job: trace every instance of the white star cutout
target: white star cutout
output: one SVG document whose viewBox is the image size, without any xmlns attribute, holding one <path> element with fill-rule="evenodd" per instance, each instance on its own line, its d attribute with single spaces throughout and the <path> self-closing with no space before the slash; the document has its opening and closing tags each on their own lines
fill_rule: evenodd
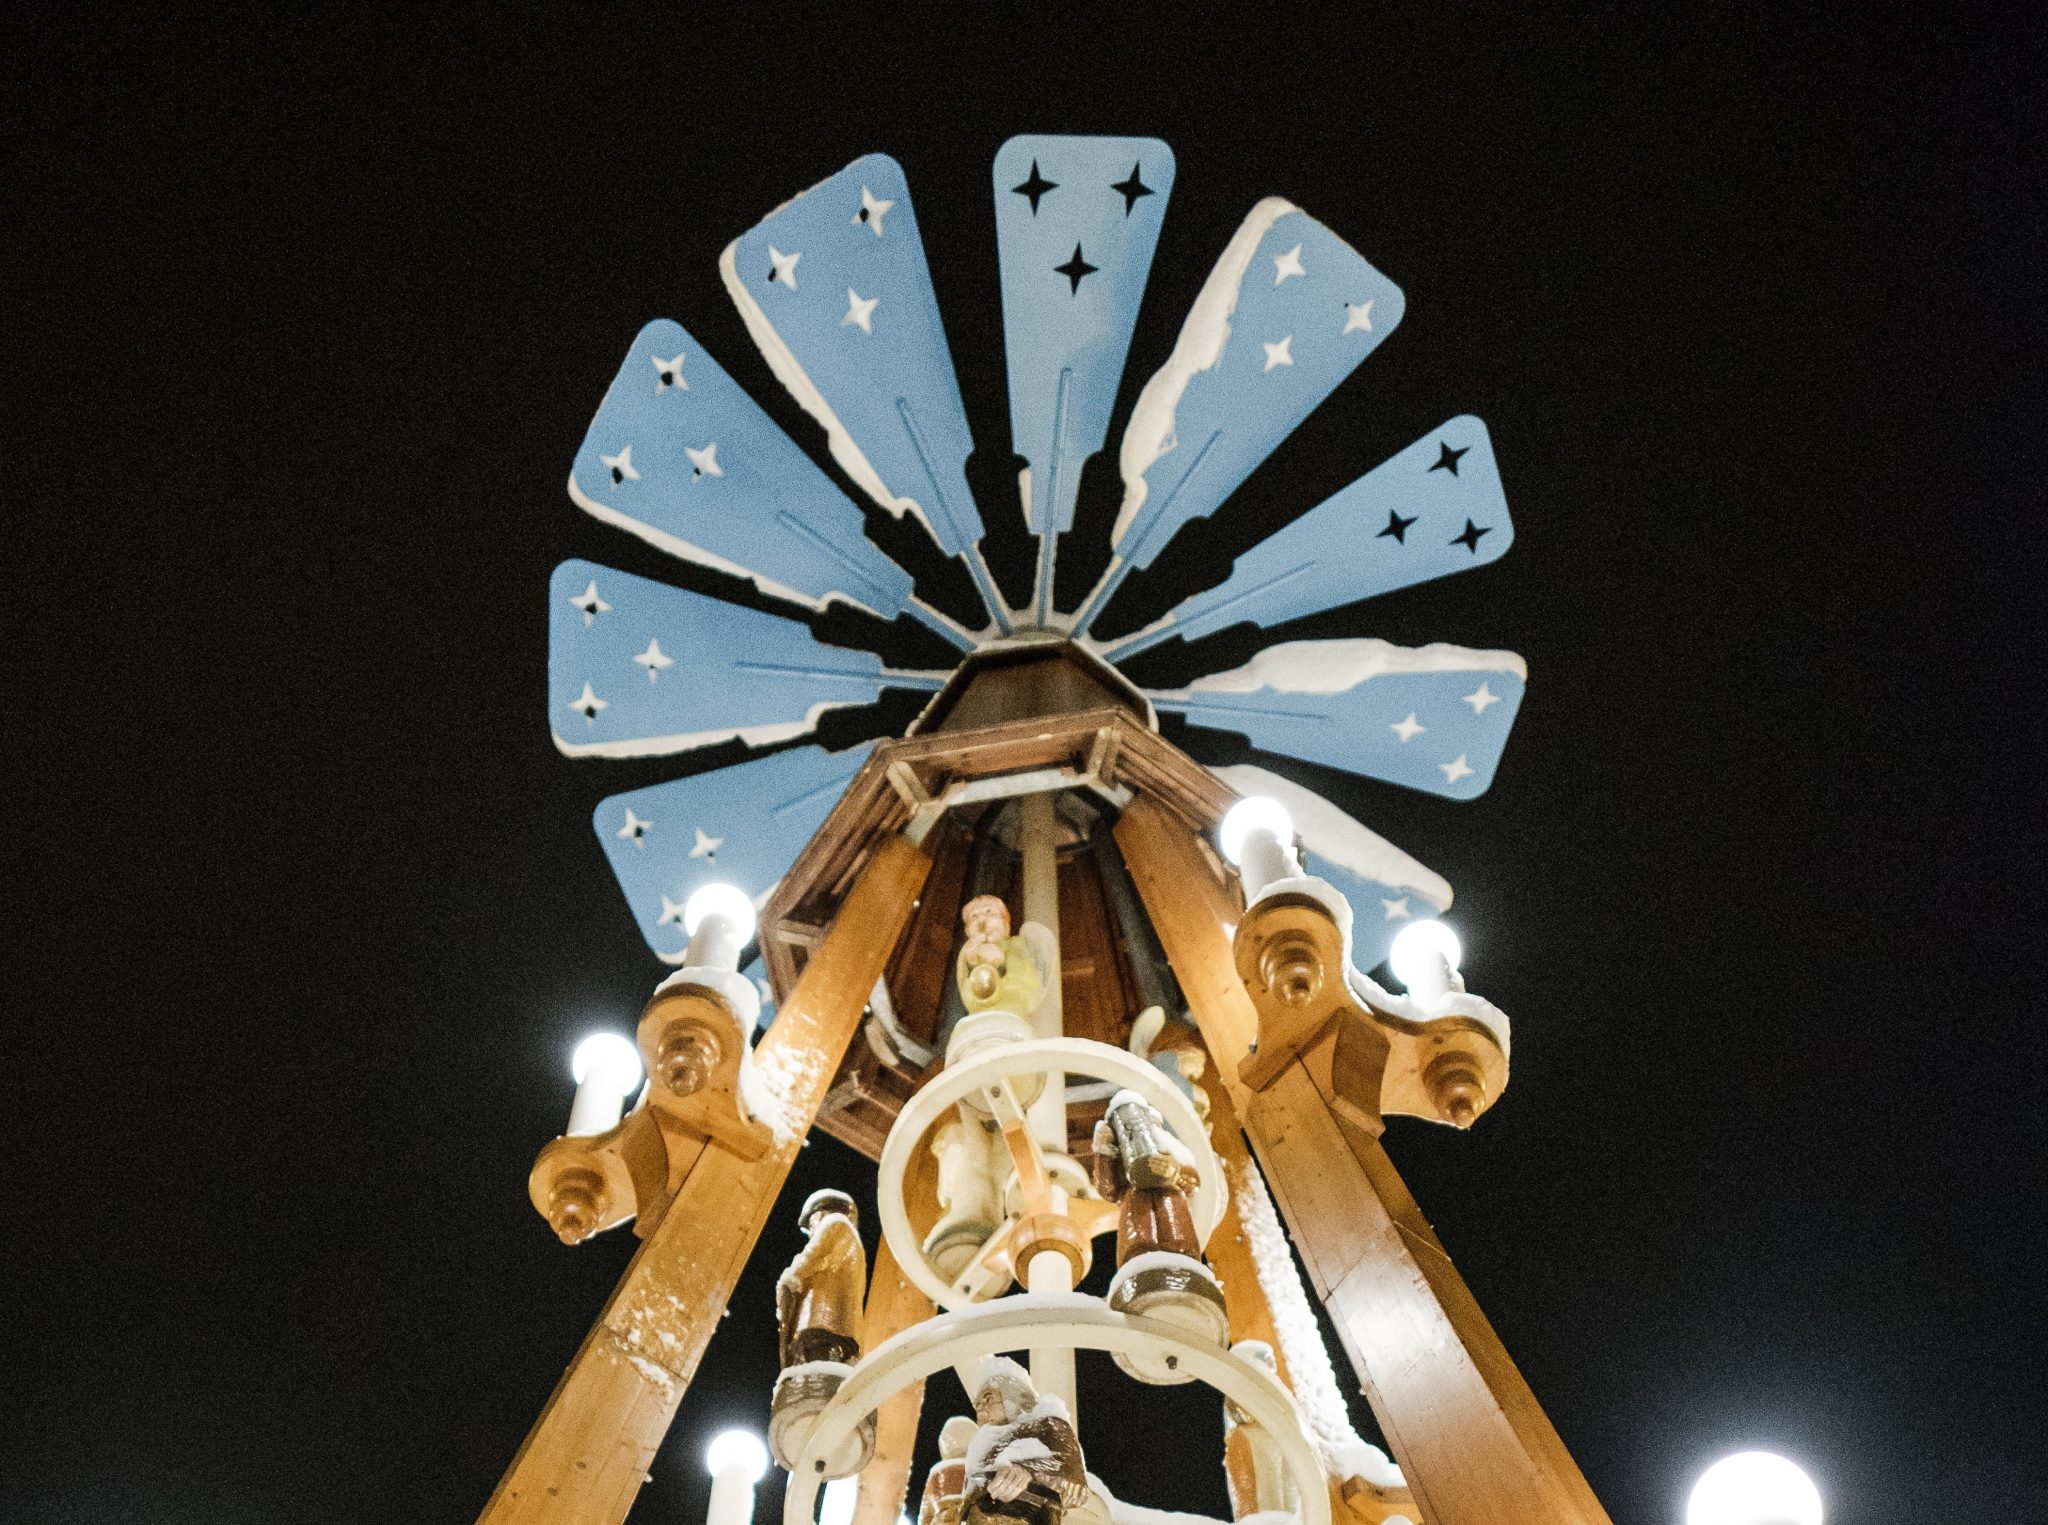
<svg viewBox="0 0 2048 1525">
<path fill-rule="evenodd" d="M 646 650 L 631 659 L 646 668 L 650 683 L 657 681 L 660 671 L 674 665 L 674 659 L 662 652 L 656 639 L 651 638 Z"/>
<path fill-rule="evenodd" d="M 1437 765 L 1444 774 L 1447 784 L 1454 784 L 1466 777 L 1473 775 L 1476 770 L 1468 765 L 1466 754 L 1462 753 L 1450 763 Z"/>
<path fill-rule="evenodd" d="M 722 846 L 724 838 L 711 836 L 700 827 L 695 827 L 695 843 L 690 850 L 689 857 L 698 858 L 715 859 L 715 853 Z"/>
<path fill-rule="evenodd" d="M 586 681 L 579 696 L 568 704 L 570 708 L 583 715 L 587 724 L 594 726 L 596 714 L 608 708 L 608 702 L 596 696 L 590 683 Z"/>
<path fill-rule="evenodd" d="M 1406 895 L 1395 899 L 1381 899 L 1385 910 L 1384 921 L 1413 918 Z"/>
<path fill-rule="evenodd" d="M 664 895 L 661 898 L 662 908 L 657 925 L 681 925 L 684 921 L 685 906 Z"/>
<path fill-rule="evenodd" d="M 769 250 L 772 267 L 771 281 L 780 282 L 792 290 L 796 289 L 796 267 L 801 258 L 801 252 L 784 255 L 771 244 Z"/>
<path fill-rule="evenodd" d="M 1262 343 L 1265 354 L 1264 372 L 1268 372 L 1281 365 L 1292 366 L 1294 362 L 1290 349 L 1291 345 L 1291 333 L 1276 343 Z"/>
<path fill-rule="evenodd" d="M 620 839 L 632 841 L 636 848 L 644 851 L 644 833 L 653 823 L 637 816 L 631 808 L 627 807 L 623 826 L 617 831 L 616 836 Z"/>
<path fill-rule="evenodd" d="M 630 444 L 616 455 L 600 455 L 600 461 L 612 472 L 615 482 L 621 479 L 638 481 L 641 475 L 632 463 Z"/>
<path fill-rule="evenodd" d="M 592 625 L 597 614 L 611 612 L 612 606 L 599 595 L 594 579 L 589 582 L 584 593 L 569 600 L 571 604 L 582 612 L 586 628 Z"/>
<path fill-rule="evenodd" d="M 1501 696 L 1492 693 L 1487 683 L 1483 682 L 1474 693 L 1462 697 L 1462 701 L 1472 706 L 1475 715 L 1482 715 L 1487 707 L 1496 703 L 1503 702 Z"/>
<path fill-rule="evenodd" d="M 872 334 L 872 316 L 880 299 L 876 298 L 861 299 L 853 288 L 847 289 L 848 309 L 841 321 L 841 326 L 856 325 L 866 334 Z"/>
<path fill-rule="evenodd" d="M 1276 273 L 1273 286 L 1277 287 L 1290 277 L 1305 277 L 1306 273 L 1300 258 L 1302 245 L 1298 242 L 1292 249 L 1283 254 L 1274 256 Z"/>
<path fill-rule="evenodd" d="M 1403 721 L 1391 724 L 1389 728 L 1395 732 L 1404 745 L 1412 740 L 1414 736 L 1428 729 L 1419 723 L 1414 712 L 1412 710 Z"/>
<path fill-rule="evenodd" d="M 865 183 L 862 187 L 862 210 L 850 219 L 857 223 L 864 222 L 871 228 L 877 238 L 883 237 L 883 218 L 894 206 L 893 200 L 883 200 L 874 197 Z"/>
<path fill-rule="evenodd" d="M 1371 316 L 1373 300 L 1369 299 L 1361 303 L 1353 304 L 1345 303 L 1346 320 L 1342 333 L 1346 334 L 1357 331 L 1375 332 Z"/>
<path fill-rule="evenodd" d="M 652 363 L 657 372 L 657 392 L 673 386 L 687 391 L 690 387 L 682 372 L 685 357 L 682 352 L 668 360 L 652 357 Z"/>
<path fill-rule="evenodd" d="M 699 478 L 706 476 L 722 477 L 724 473 L 717 460 L 717 444 L 715 440 L 700 448 L 685 447 L 685 452 L 692 463 L 695 476 Z"/>
</svg>

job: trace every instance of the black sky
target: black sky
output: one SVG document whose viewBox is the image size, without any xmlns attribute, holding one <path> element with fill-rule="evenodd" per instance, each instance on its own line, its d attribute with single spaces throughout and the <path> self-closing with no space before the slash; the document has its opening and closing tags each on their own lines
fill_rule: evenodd
<svg viewBox="0 0 2048 1525">
<path fill-rule="evenodd" d="M 27 1521 L 464 1521 L 480 1507 L 632 1247 L 624 1234 L 565 1251 L 525 1202 L 530 1158 L 567 1115 L 567 1049 L 590 1024 L 628 1025 L 661 970 L 639 941 L 587 825 L 596 798 L 688 767 L 564 761 L 543 720 L 546 574 L 570 555 L 718 587 L 572 509 L 561 486 L 589 415 L 642 322 L 677 317 L 821 460 L 820 437 L 767 376 L 715 276 L 718 250 L 787 196 L 874 149 L 908 172 L 982 455 L 977 487 L 1010 483 L 988 162 L 1014 131 L 1151 132 L 1174 145 L 1179 171 L 1116 427 L 1235 223 L 1258 196 L 1283 193 L 1331 225 L 1406 290 L 1402 328 L 1134 601 L 1215 579 L 1230 556 L 1448 416 L 1473 411 L 1492 429 L 1518 537 L 1498 566 L 1323 617 L 1313 631 L 1518 648 L 1531 688 L 1496 787 L 1465 807 L 1286 763 L 1456 884 L 1470 979 L 1515 1017 L 1514 1086 L 1471 1135 L 1396 1123 L 1388 1146 L 1616 1522 L 1675 1522 L 1690 1478 L 1727 1449 L 1779 1448 L 1815 1474 L 1836 1522 L 2030 1517 L 2044 1492 L 2041 773 L 2043 29 L 1989 12 L 1785 8 L 1653 23 L 1628 8 L 1454 8 L 1421 24 L 1358 7 L 1314 19 L 1248 6 L 1224 26 L 1103 7 L 1007 33 L 758 7 L 637 25 L 340 31 L 271 13 L 234 26 L 19 6 L 6 19 L 5 426 L 13 805 L 6 1396 L 0 1516 Z M 703 1439 L 766 1412 L 773 1274 L 796 1240 L 780 1212 L 632 1518 L 700 1519 Z M 1143 1503 L 1220 1510 L 1221 1484 L 1126 1439 L 1097 1468 Z M 867 1181 L 849 1153 L 818 1143 L 789 1188 Z M 1251 645 L 1226 636 L 1157 670 L 1229 666 Z M 1173 732 L 1208 762 L 1242 756 L 1230 739 Z M 1114 505 L 1098 461 L 1083 517 Z M 981 500 L 1007 533 L 1015 498 Z"/>
</svg>

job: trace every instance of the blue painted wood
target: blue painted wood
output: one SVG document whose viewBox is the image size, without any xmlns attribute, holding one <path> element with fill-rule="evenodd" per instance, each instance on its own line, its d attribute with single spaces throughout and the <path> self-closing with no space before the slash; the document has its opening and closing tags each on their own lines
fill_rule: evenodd
<svg viewBox="0 0 2048 1525">
<path fill-rule="evenodd" d="M 780 207 L 726 250 L 727 281 L 745 314 L 750 303 L 846 431 L 885 489 L 862 483 L 885 508 L 901 513 L 900 498 L 912 499 L 935 540 L 950 555 L 966 555 L 982 536 L 983 526 L 964 477 L 964 464 L 973 447 L 907 183 L 896 160 L 871 153 Z"/>
<path fill-rule="evenodd" d="M 1489 787 L 1524 691 L 1523 664 L 1513 653 L 1475 651 L 1440 645 L 1411 650 L 1371 639 L 1286 643 L 1270 648 L 1242 669 L 1205 678 L 1188 690 L 1150 695 L 1157 707 L 1180 712 L 1197 725 L 1240 732 L 1261 750 L 1296 757 L 1450 798 L 1475 798 Z M 1436 670 L 1399 670 L 1409 664 L 1432 664 Z"/>
<path fill-rule="evenodd" d="M 558 565 L 550 583 L 548 720 L 558 748 L 568 754 L 633 756 L 670 753 L 736 739 L 763 746 L 809 733 L 829 708 L 872 703 L 886 685 L 936 689 L 939 679 L 931 675 L 886 673 L 875 654 L 824 645 L 796 621 L 740 607 L 579 559 Z"/>
<path fill-rule="evenodd" d="M 1166 368 L 1147 384 L 1122 447 L 1129 462 L 1135 438 L 1154 427 L 1164 428 L 1167 448 L 1133 481 L 1127 468 L 1125 504 L 1114 532 L 1118 563 L 1081 612 L 1075 628 L 1083 630 L 1129 567 L 1147 567 L 1187 522 L 1212 513 L 1293 430 L 1398 324 L 1405 304 L 1401 290 L 1328 228 L 1297 208 L 1283 212 L 1258 236 L 1251 257 L 1234 279 L 1225 263 L 1213 274 Z M 1147 404 L 1169 408 L 1169 420 L 1155 421 Z M 1255 208 L 1240 236 L 1254 230 L 1262 210 Z M 1175 380 L 1183 375 L 1186 386 L 1173 398 Z"/>
<path fill-rule="evenodd" d="M 1154 138 L 1027 135 L 1010 138 L 995 155 L 993 179 L 1013 444 L 1032 469 L 1026 524 L 1040 535 L 1070 530 L 1082 462 L 1104 442 L 1175 172 L 1168 145 Z"/>
<path fill-rule="evenodd" d="M 766 592 L 817 608 L 834 599 L 850 601 L 886 619 L 911 610 L 912 578 L 865 538 L 861 512 L 679 323 L 660 318 L 641 329 L 594 418 L 571 471 L 570 495 L 585 510 L 687 560 L 749 578 Z"/>
<path fill-rule="evenodd" d="M 1105 654 L 1119 661 L 1177 634 L 1190 641 L 1242 622 L 1275 625 L 1498 560 L 1512 542 L 1513 529 L 1487 431 L 1480 419 L 1467 415 L 1451 419 L 1237 558 L 1229 579 L 1179 604 L 1162 623 L 1108 647 Z"/>
<path fill-rule="evenodd" d="M 596 806 L 592 826 L 643 936 L 659 958 L 680 963 L 688 943 L 681 917 L 692 892 L 714 881 L 730 882 L 758 902 L 780 879 L 823 822 L 873 747 L 871 743 L 833 754 L 815 746 L 799 747 L 701 774 L 613 795 Z"/>
<path fill-rule="evenodd" d="M 1353 962 L 1359 970 L 1369 973 L 1385 962 L 1395 936 L 1409 921 L 1433 918 L 1446 908 L 1414 886 L 1393 885 L 1352 871 L 1309 850 L 1300 854 L 1305 872 L 1328 882 L 1348 899 L 1353 911 Z"/>
</svg>

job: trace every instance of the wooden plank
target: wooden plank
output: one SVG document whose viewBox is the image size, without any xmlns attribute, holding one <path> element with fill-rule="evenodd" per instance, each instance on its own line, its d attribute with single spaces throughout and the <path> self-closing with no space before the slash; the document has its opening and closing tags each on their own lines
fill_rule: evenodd
<svg viewBox="0 0 2048 1525">
<path fill-rule="evenodd" d="M 715 1329 L 858 1023 L 872 988 L 906 924 L 930 864 L 923 852 L 899 837 L 880 844 L 755 1052 L 755 1061 L 781 1095 L 783 1111 L 772 1148 L 757 1161 L 742 1161 L 715 1143 L 706 1146 L 661 1222 L 641 1247 L 479 1518 L 492 1525 L 616 1525 L 623 1520 Z"/>
<path fill-rule="evenodd" d="M 906 1499 L 922 1407 L 924 1384 L 920 1379 L 889 1398 L 878 1408 L 874 1449 L 859 1478 L 858 1500 L 851 1525 L 894 1525 Z M 903 1276 L 885 1238 L 877 1249 L 865 1311 L 861 1350 L 866 1353 L 905 1328 L 935 1316 L 935 1306 Z"/>
<path fill-rule="evenodd" d="M 1116 834 L 1164 948 L 1243 1121 L 1290 1232 L 1328 1309 L 1381 1427 L 1429 1525 L 1609 1525 L 1603 1510 L 1373 1137 L 1363 1129 L 1342 1129 L 1307 1068 L 1295 1059 L 1256 1097 L 1246 1091 L 1236 1073 L 1257 1034 L 1257 1014 L 1235 971 L 1231 942 L 1240 912 L 1235 891 L 1218 878 L 1199 842 L 1148 800 L 1127 807 Z"/>
</svg>

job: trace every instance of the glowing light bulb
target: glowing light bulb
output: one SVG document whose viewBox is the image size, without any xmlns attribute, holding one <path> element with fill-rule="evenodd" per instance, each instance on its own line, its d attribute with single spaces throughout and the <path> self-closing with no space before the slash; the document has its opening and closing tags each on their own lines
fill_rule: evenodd
<svg viewBox="0 0 2048 1525">
<path fill-rule="evenodd" d="M 1460 943 L 1454 932 L 1439 920 L 1426 919 L 1409 922 L 1394 938 L 1387 957 L 1390 969 L 1411 995 L 1423 1001 L 1434 1001 L 1455 988 L 1463 988 L 1457 980 L 1457 971 L 1462 955 Z"/>
<path fill-rule="evenodd" d="M 1785 1458 L 1770 1452 L 1753 1451 L 1733 1454 L 1711 1465 L 1696 1482 L 1686 1505 L 1686 1525 L 1822 1525 L 1823 1507 L 1817 1488 L 1801 1469 Z"/>
<path fill-rule="evenodd" d="M 1219 827 L 1219 843 L 1226 859 L 1235 867 L 1240 866 L 1249 834 L 1256 830 L 1268 833 L 1283 843 L 1292 842 L 1293 825 L 1290 815 L 1278 801 L 1266 796 L 1253 796 L 1241 800 L 1227 812 Z"/>
<path fill-rule="evenodd" d="M 566 1132 L 578 1136 L 604 1133 L 619 1124 L 625 1101 L 642 1080 L 641 1058 L 633 1042 L 615 1033 L 600 1032 L 585 1038 L 572 1054 L 571 1073 L 577 1087 Z"/>
<path fill-rule="evenodd" d="M 738 888 L 727 883 L 716 882 L 702 886 L 691 895 L 685 905 L 684 924 L 686 936 L 694 937 L 705 919 L 710 916 L 718 916 L 731 924 L 735 936 L 742 945 L 751 939 L 756 928 L 756 914 L 752 901 Z"/>
<path fill-rule="evenodd" d="M 714 1478 L 731 1469 L 743 1472 L 749 1485 L 758 1481 L 766 1474 L 769 1458 L 765 1445 L 760 1438 L 746 1430 L 734 1429 L 719 1433 L 710 1443 L 705 1454 L 706 1468 Z"/>
</svg>

